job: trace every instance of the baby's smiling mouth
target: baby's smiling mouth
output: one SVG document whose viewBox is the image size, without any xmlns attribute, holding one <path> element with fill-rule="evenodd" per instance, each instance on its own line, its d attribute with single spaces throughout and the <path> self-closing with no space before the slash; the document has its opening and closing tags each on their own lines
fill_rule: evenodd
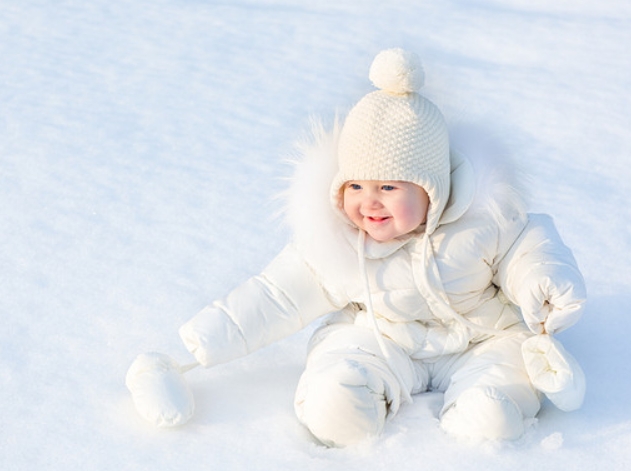
<svg viewBox="0 0 631 471">
<path fill-rule="evenodd" d="M 382 222 L 388 219 L 390 219 L 390 216 L 366 216 L 369 221 L 374 222 Z"/>
</svg>

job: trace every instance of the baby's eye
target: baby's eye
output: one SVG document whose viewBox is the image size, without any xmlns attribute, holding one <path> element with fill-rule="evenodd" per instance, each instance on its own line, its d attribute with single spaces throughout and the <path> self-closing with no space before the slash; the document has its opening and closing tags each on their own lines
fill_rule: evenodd
<svg viewBox="0 0 631 471">
<path fill-rule="evenodd" d="M 395 189 L 395 186 L 391 185 L 384 185 L 380 188 L 385 191 L 391 191 Z"/>
<path fill-rule="evenodd" d="M 362 189 L 361 185 L 354 183 L 350 183 L 347 187 L 353 190 L 360 190 Z"/>
</svg>

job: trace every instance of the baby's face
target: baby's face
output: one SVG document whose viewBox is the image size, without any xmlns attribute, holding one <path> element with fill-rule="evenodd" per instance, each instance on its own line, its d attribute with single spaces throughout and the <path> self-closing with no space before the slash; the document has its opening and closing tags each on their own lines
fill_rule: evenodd
<svg viewBox="0 0 631 471">
<path fill-rule="evenodd" d="M 429 198 L 424 189 L 412 183 L 396 181 L 369 181 L 348 181 L 343 187 L 343 209 L 351 221 L 374 239 L 381 242 L 388 241 L 413 231 L 421 224 L 425 222 L 429 205 Z"/>
</svg>

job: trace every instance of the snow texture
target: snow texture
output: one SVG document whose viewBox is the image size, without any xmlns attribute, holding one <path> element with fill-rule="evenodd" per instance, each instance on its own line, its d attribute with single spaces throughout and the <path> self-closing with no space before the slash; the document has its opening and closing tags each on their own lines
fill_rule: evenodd
<svg viewBox="0 0 631 471">
<path fill-rule="evenodd" d="M 626 0 L 379 0 L 238 0 L 227 2 L 197 0 L 2 0 L 0 8 L 0 378 L 0 468 L 4 470 L 323 470 L 425 469 L 458 470 L 628 469 L 631 458 L 631 316 L 631 156 L 631 6 Z M 572 247 L 586 278 L 590 299 L 583 321 L 559 337 L 584 368 L 589 387 L 583 409 L 565 414 L 548 403 L 522 439 L 509 443 L 472 443 L 447 437 L 437 425 L 441 394 L 420 395 L 390 422 L 382 438 L 347 449 L 328 449 L 315 443 L 293 416 L 292 398 L 303 363 L 308 329 L 241 360 L 209 370 L 197 369 L 187 373 L 198 406 L 188 425 L 168 430 L 151 428 L 136 413 L 124 382 L 127 368 L 139 352 L 159 350 L 186 364 L 192 360 L 178 339 L 177 328 L 209 302 L 260 270 L 284 245 L 288 233 L 274 217 L 280 205 L 273 197 L 285 188 L 286 160 L 314 114 L 332 122 L 336 110 L 344 112 L 372 88 L 366 76 L 374 54 L 392 46 L 413 50 L 422 58 L 426 75 L 424 92 L 442 108 L 452 126 L 473 128 L 519 162 L 529 175 L 533 210 L 552 214 L 566 242 Z"/>
</svg>

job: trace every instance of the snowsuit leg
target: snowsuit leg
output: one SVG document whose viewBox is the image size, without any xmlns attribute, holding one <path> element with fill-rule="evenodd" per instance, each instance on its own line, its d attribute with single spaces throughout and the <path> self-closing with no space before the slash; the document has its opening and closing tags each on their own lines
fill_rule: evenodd
<svg viewBox="0 0 631 471">
<path fill-rule="evenodd" d="M 319 441 L 326 445 L 342 447 L 356 443 L 368 437 L 379 435 L 386 421 L 386 417 L 395 413 L 400 403 L 403 387 L 410 393 L 415 386 L 414 364 L 401 349 L 389 341 L 390 360 L 386 361 L 371 329 L 350 324 L 333 324 L 324 326 L 314 333 L 309 349 L 306 368 L 299 382 L 295 399 L 295 410 L 299 419 Z M 397 369 L 402 384 L 392 371 L 393 367 Z"/>
<path fill-rule="evenodd" d="M 527 374 L 522 357 L 521 346 L 529 334 L 517 331 L 514 335 L 489 339 L 472 347 L 463 354 L 455 355 L 436 364 L 436 375 L 434 379 L 437 389 L 444 390 L 444 404 L 441 414 L 441 425 L 444 430 L 453 435 L 474 438 L 497 439 L 516 439 L 524 433 L 524 419 L 534 418 L 540 407 L 540 395 L 533 387 Z"/>
</svg>

